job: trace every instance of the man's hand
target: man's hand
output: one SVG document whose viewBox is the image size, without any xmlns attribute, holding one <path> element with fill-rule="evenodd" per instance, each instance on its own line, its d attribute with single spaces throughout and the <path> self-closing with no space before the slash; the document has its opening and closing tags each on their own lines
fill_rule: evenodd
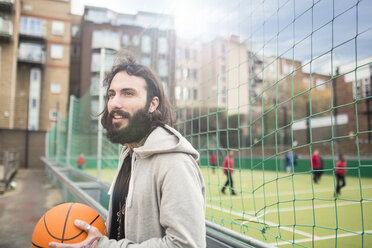
<svg viewBox="0 0 372 248">
<path fill-rule="evenodd" d="M 74 225 L 75 223 L 75 226 L 82 230 L 86 231 L 88 235 L 86 239 L 83 241 L 79 243 L 73 244 L 67 244 L 52 242 L 49 243 L 49 247 L 52 248 L 96 248 L 98 243 L 99 239 L 103 236 L 97 228 L 92 226 L 85 222 L 80 220 L 75 220 Z"/>
</svg>

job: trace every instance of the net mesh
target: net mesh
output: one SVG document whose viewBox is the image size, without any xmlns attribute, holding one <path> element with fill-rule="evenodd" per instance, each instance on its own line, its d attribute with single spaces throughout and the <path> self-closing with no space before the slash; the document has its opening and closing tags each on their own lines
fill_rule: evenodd
<svg viewBox="0 0 372 248">
<path fill-rule="evenodd" d="M 372 53 L 370 46 L 372 31 L 369 1 L 276 1 L 221 1 L 200 3 L 195 19 L 189 23 L 199 22 L 194 28 L 204 34 L 192 39 L 177 38 L 175 67 L 169 66 L 168 72 L 174 75 L 175 81 L 164 82 L 177 114 L 176 127 L 201 154 L 199 163 L 206 183 L 207 197 L 206 219 L 233 230 L 276 246 L 323 247 L 368 247 L 372 245 L 372 168 L 371 89 Z M 92 89 L 80 99 L 73 98 L 71 111 L 67 117 L 60 116 L 55 127 L 48 132 L 48 157 L 76 167 L 76 160 L 80 153 L 84 153 L 87 160 L 86 173 L 97 175 L 97 142 L 98 118 L 97 85 L 92 85 Z M 120 147 L 111 143 L 103 136 L 100 180 L 112 181 L 117 165 Z M 335 172 L 340 153 L 345 155 L 347 163 L 346 186 L 337 194 L 338 179 Z M 230 181 L 221 168 L 228 151 L 233 151 L 234 167 Z M 312 157 L 316 149 L 321 152 L 322 168 L 318 170 Z M 205 27 L 204 23 L 213 23 L 215 28 Z M 206 41 L 208 35 L 218 37 Z M 214 164 L 212 154 L 216 156 Z"/>
</svg>

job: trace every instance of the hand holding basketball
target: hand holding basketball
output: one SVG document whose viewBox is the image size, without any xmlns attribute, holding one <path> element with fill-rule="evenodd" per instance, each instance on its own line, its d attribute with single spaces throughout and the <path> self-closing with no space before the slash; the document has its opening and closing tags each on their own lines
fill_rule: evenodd
<svg viewBox="0 0 372 248">
<path fill-rule="evenodd" d="M 103 235 L 101 233 L 96 227 L 92 226 L 85 222 L 81 220 L 75 220 L 74 225 L 75 223 L 75 226 L 82 230 L 87 232 L 88 234 L 87 238 L 83 241 L 79 243 L 73 244 L 66 244 L 53 242 L 49 243 L 49 247 L 52 248 L 96 248 L 99 240 Z"/>
<path fill-rule="evenodd" d="M 105 234 L 106 228 L 104 221 L 98 213 L 92 208 L 84 204 L 78 203 L 65 203 L 54 207 L 45 213 L 34 228 L 32 239 L 32 248 L 61 247 L 95 247 L 98 242 L 99 238 Z"/>
</svg>

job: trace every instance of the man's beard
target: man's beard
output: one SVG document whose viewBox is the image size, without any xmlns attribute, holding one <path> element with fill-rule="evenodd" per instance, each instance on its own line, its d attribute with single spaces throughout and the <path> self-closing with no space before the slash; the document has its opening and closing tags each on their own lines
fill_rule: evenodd
<svg viewBox="0 0 372 248">
<path fill-rule="evenodd" d="M 110 119 L 109 124 L 107 128 L 107 133 L 106 135 L 109 140 L 114 143 L 119 143 L 123 145 L 125 144 L 136 143 L 140 142 L 149 132 L 151 128 L 151 118 L 149 112 L 144 108 L 139 110 L 132 116 L 128 113 L 124 111 L 120 110 L 115 110 L 110 112 L 108 116 Z M 126 127 L 123 128 L 117 127 L 112 122 L 114 112 L 115 113 L 119 114 L 124 117 L 128 119 L 128 123 Z"/>
</svg>

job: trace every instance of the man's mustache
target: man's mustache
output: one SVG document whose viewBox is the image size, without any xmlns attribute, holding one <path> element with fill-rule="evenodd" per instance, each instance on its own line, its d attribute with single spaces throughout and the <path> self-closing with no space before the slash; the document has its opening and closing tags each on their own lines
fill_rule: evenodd
<svg viewBox="0 0 372 248">
<path fill-rule="evenodd" d="M 121 110 L 112 110 L 109 115 L 109 119 L 110 117 L 111 119 L 114 118 L 114 114 L 116 114 L 128 119 L 131 117 L 129 113 L 125 111 Z"/>
</svg>

